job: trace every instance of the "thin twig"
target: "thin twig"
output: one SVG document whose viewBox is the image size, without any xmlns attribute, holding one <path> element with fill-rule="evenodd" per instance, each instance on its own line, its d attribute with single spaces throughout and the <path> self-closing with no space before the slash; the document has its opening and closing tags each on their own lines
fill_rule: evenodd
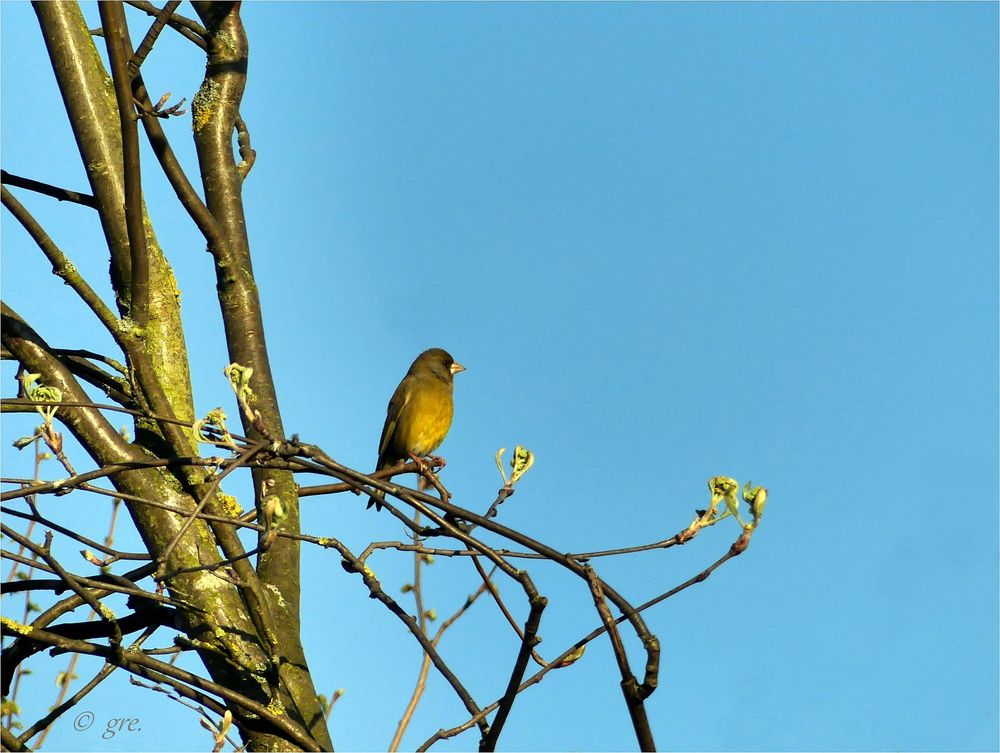
<svg viewBox="0 0 1000 753">
<path fill-rule="evenodd" d="M 135 405 L 135 399 L 132 393 L 132 385 L 126 378 L 113 376 L 95 365 L 85 358 L 67 355 L 53 351 L 71 373 L 101 390 L 106 396 L 122 405 Z"/>
<path fill-rule="evenodd" d="M 204 38 L 207 34 L 207 30 L 196 21 L 175 13 L 167 22 L 169 26 L 197 45 L 202 49 L 208 49 Z M 154 17 L 160 13 L 160 9 L 147 0 L 125 0 L 126 4 L 141 10 Z"/>
<path fill-rule="evenodd" d="M 205 720 L 212 721 L 205 708 L 206 706 L 215 713 L 221 716 L 225 713 L 226 709 L 222 704 L 218 704 L 214 700 L 206 698 L 209 703 L 201 704 L 187 702 L 173 689 L 167 690 L 156 684 L 148 684 L 136 679 L 135 677 L 130 677 L 129 680 L 132 685 L 164 694 L 169 698 L 174 701 L 185 707 L 195 711 Z M 227 735 L 226 740 L 233 746 L 234 750 L 239 750 L 240 746 Z M 152 653 L 149 649 L 144 652 L 148 655 Z"/>
<path fill-rule="evenodd" d="M 92 195 L 74 191 L 13 174 L 5 170 L 0 170 L 0 183 L 6 184 L 43 194 L 55 198 L 60 201 L 67 201 L 83 205 L 92 208 L 97 208 L 97 202 Z"/>
<path fill-rule="evenodd" d="M 149 458 L 140 460 L 139 459 L 107 464 L 98 469 L 55 481 L 41 483 L 21 490 L 5 492 L 0 495 L 0 501 L 5 502 L 24 497 L 33 494 L 43 494 L 76 487 L 83 483 L 100 478 L 131 470 L 162 467 L 205 466 L 218 465 L 217 460 L 197 457 L 175 457 L 173 458 Z M 6 482 L 10 479 L 2 479 Z"/>
<path fill-rule="evenodd" d="M 58 532 L 75 540 L 88 547 L 113 557 L 115 561 L 122 560 L 149 560 L 151 556 L 147 553 L 132 553 L 119 551 L 90 539 L 35 512 L 26 512 L 5 508 L 4 514 L 38 523 L 47 528 Z"/>
<path fill-rule="evenodd" d="M 396 731 L 388 749 L 390 753 L 397 751 L 401 743 L 402 738 L 423 693 L 425 688 L 431 662 L 429 655 L 424 652 L 416 685 L 403 715 L 398 723 Z M 432 641 L 432 645 L 437 646 L 446 630 L 452 626 L 475 602 L 486 590 L 485 582 L 472 594 L 468 596 L 462 606 L 440 625 Z M 488 577 L 491 577 L 496 571 L 495 566 Z"/>
<path fill-rule="evenodd" d="M 543 555 L 548 559 L 568 569 L 586 582 L 587 578 L 583 565 L 564 554 L 515 530 L 462 508 L 421 492 L 406 490 L 376 481 L 334 461 L 315 446 L 290 443 L 293 453 L 310 459 L 331 471 L 333 475 L 345 481 L 353 481 L 365 492 L 371 494 L 365 484 L 390 494 L 426 515 L 438 524 L 440 528 L 424 530 L 426 535 L 446 535 L 463 541 L 494 561 L 510 576 L 520 581 L 519 575 L 491 549 L 471 537 L 450 521 L 462 519 L 493 532 Z M 601 583 L 606 595 L 622 613 L 629 615 L 629 620 L 647 653 L 646 670 L 642 686 L 645 693 L 650 693 L 656 686 L 659 663 L 659 644 L 646 626 L 642 618 L 627 600 L 607 583 Z M 445 518 L 431 511 L 431 507 L 443 511 Z"/>
<path fill-rule="evenodd" d="M 639 746 L 641 751 L 655 751 L 655 745 L 646 711 L 636 678 L 630 668 L 622 639 L 606 602 L 601 581 L 592 567 L 588 565 L 586 570 L 595 606 L 608 634 L 622 679 L 621 688 Z"/>
<path fill-rule="evenodd" d="M 176 9 L 181 4 L 181 0 L 170 0 L 157 14 L 149 29 L 136 50 L 128 61 L 128 67 L 130 74 L 134 77 L 151 50 L 156 40 L 164 27 L 168 22 Z"/>
<path fill-rule="evenodd" d="M 45 232 L 40 225 L 7 188 L 3 187 L 0 191 L 3 206 L 7 208 L 25 229 L 45 255 L 53 267 L 53 273 L 60 277 L 81 299 L 94 313 L 102 324 L 113 336 L 117 336 L 119 329 L 119 321 L 112 311 L 84 279 L 77 269 Z"/>
<path fill-rule="evenodd" d="M 246 124 L 241 115 L 238 115 L 235 122 L 235 127 L 237 134 L 237 141 L 241 158 L 241 162 L 237 164 L 237 168 L 241 181 L 245 180 L 253 166 L 256 158 L 256 152 L 251 146 L 250 135 Z"/>
<path fill-rule="evenodd" d="M 187 421 L 142 410 L 126 408 L 120 405 L 95 403 L 88 401 L 59 401 L 59 408 L 86 408 L 116 412 L 154 420 L 160 423 L 169 423 L 188 428 L 193 427 L 195 421 Z M 22 398 L 0 398 L 0 406 L 5 408 L 16 407 L 52 406 L 51 402 L 33 400 Z M 235 434 L 230 435 L 239 442 L 246 439 Z"/>
<path fill-rule="evenodd" d="M 189 693 L 193 690 L 218 696 L 262 718 L 289 737 L 290 741 L 306 750 L 319 752 L 320 748 L 305 731 L 285 715 L 276 714 L 262 704 L 226 687 L 174 666 L 149 657 L 140 652 L 129 652 L 117 651 L 110 647 L 65 638 L 49 631 L 32 628 L 29 634 L 31 639 L 47 645 L 82 654 L 101 657 L 131 672 L 145 677 L 156 676 L 159 682 L 166 682 L 176 689 Z M 5 623 L 1 627 L 4 635 L 18 635 L 12 627 Z"/>
<path fill-rule="evenodd" d="M 33 448 L 33 479 L 37 480 L 40 476 L 40 470 L 44 457 L 41 451 L 39 439 L 36 437 L 32 444 Z M 12 702 L 16 702 L 21 679 L 24 674 L 24 669 L 19 665 L 16 670 L 13 683 L 13 687 L 9 695 Z M 16 585 L 11 583 L 18 571 L 18 563 L 15 563 L 10 570 L 4 588 L 4 593 L 9 593 L 11 585 Z M 32 609 L 30 594 L 26 594 L 23 608 L 22 621 L 27 622 Z M 6 717 L 5 726 L 11 728 L 16 704 L 12 703 Z M 30 539 L 36 522 L 30 521 L 25 536 Z M 35 566 L 30 566 L 24 575 L 27 580 L 31 578 Z M 27 501 L 34 511 L 36 501 L 34 497 L 28 497 Z M 23 554 L 26 549 L 23 545 L 19 547 L 19 554 Z M 38 556 L 33 553 L 33 558 Z"/>
<path fill-rule="evenodd" d="M 379 581 L 370 570 L 366 569 L 347 547 L 337 541 L 334 546 L 344 559 L 348 570 L 360 574 L 372 598 L 381 602 L 404 623 L 430 658 L 435 667 L 452 687 L 465 707 L 474 716 L 479 716 L 480 710 L 468 691 L 440 656 L 430 639 L 420 630 L 416 618 L 409 614 L 390 596 L 383 590 Z M 485 720 L 480 717 L 479 724 L 484 734 L 489 730 Z"/>
<path fill-rule="evenodd" d="M 99 353 L 84 349 L 75 349 L 53 348 L 53 352 L 61 356 L 72 356 L 101 362 L 109 366 L 123 376 L 127 376 L 128 372 L 124 365 L 114 359 Z"/>
<path fill-rule="evenodd" d="M 480 751 L 494 751 L 505 723 L 518 693 L 521 681 L 527 668 L 528 660 L 533 648 L 540 640 L 537 634 L 542 613 L 547 604 L 547 599 L 536 592 L 529 599 L 529 615 L 526 621 L 520 648 L 513 667 L 505 694 L 500 700 L 488 733 L 480 744 Z"/>
<path fill-rule="evenodd" d="M 68 573 L 51 553 L 52 532 L 45 532 L 45 544 L 40 546 L 22 536 L 5 525 L 0 525 L 3 534 L 36 553 L 54 572 L 63 581 L 101 617 L 112 628 L 112 643 L 119 648 L 122 641 L 122 635 L 116 619 L 111 613 L 103 609 L 98 600 L 87 590 L 82 586 L 78 578 Z"/>
<path fill-rule="evenodd" d="M 520 684 L 518 694 L 541 681 L 550 671 L 568 666 L 578 659 L 586 645 L 604 633 L 608 629 L 602 624 L 568 648 L 546 666 Z M 745 538 L 741 536 L 737 543 L 733 544 L 727 553 L 699 573 L 678 586 L 634 608 L 635 613 L 641 612 L 677 594 L 693 585 L 703 582 L 720 566 L 740 553 L 747 547 L 738 543 Z M 469 729 L 480 721 L 474 716 L 461 724 L 446 730 L 439 730 L 418 747 L 417 751 L 426 751 L 439 740 L 448 739 Z M 483 718 L 492 712 L 499 706 L 499 700 L 484 707 L 480 713 Z M 620 624 L 630 617 L 624 614 L 614 619 L 615 624 Z"/>
<path fill-rule="evenodd" d="M 203 493 L 198 503 L 178 530 L 167 546 L 159 556 L 158 560 L 161 564 L 166 562 L 176 546 L 208 502 L 214 495 L 222 480 L 232 472 L 245 465 L 257 454 L 266 447 L 265 443 L 259 442 L 244 451 L 220 473 L 215 475 Z"/>
<path fill-rule="evenodd" d="M 107 662 L 96 675 L 69 699 L 62 703 L 62 695 L 52 710 L 19 736 L 19 740 L 26 744 L 38 731 L 45 730 L 46 736 L 51 727 L 52 723 L 68 710 L 74 706 L 109 676 L 118 667 Z M 132 643 L 130 648 L 137 649 L 158 629 L 160 625 L 152 625 L 144 631 L 142 635 Z M 41 746 L 45 735 L 36 744 L 36 748 Z M 67 671 L 67 677 L 72 673 L 72 666 Z M 74 653 L 73 660 L 77 659 L 78 655 Z M 63 684 L 64 689 L 69 682 Z"/>
<path fill-rule="evenodd" d="M 524 633 L 502 599 L 496 586 L 493 584 L 479 561 L 478 557 L 472 557 L 472 561 L 484 583 L 498 607 L 521 641 L 523 642 L 525 638 Z M 538 654 L 536 651 L 532 650 L 531 654 L 533 659 L 542 667 L 548 665 Z"/>
</svg>

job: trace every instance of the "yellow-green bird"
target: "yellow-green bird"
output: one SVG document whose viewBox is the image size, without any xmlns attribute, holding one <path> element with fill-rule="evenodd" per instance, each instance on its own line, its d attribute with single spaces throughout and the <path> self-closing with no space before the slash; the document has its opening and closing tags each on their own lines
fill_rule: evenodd
<svg viewBox="0 0 1000 753">
<path fill-rule="evenodd" d="M 387 408 L 387 415 L 380 439 L 376 471 L 391 467 L 411 457 L 416 460 L 428 455 L 440 446 L 449 431 L 453 416 L 453 376 L 466 369 L 442 348 L 432 348 L 421 353 L 412 363 L 407 373 L 394 392 Z M 382 493 L 376 493 L 377 499 L 369 499 L 368 508 L 375 504 L 377 511 L 381 509 Z"/>
</svg>

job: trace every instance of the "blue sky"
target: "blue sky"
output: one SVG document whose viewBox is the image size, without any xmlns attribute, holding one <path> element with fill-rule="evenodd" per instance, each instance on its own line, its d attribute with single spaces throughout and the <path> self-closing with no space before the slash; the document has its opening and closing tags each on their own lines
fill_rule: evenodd
<svg viewBox="0 0 1000 753">
<path fill-rule="evenodd" d="M 469 370 L 456 379 L 456 418 L 441 452 L 449 461 L 443 477 L 461 505 L 484 510 L 500 485 L 492 456 L 500 446 L 527 445 L 538 459 L 499 519 L 567 552 L 665 539 L 688 524 L 714 474 L 762 483 L 771 491 L 766 516 L 748 551 L 700 585 L 646 613 L 664 648 L 661 687 L 647 703 L 658 746 L 676 750 L 996 750 L 998 746 L 998 10 L 993 3 L 355 4 L 248 2 L 242 10 L 251 43 L 250 77 L 243 109 L 259 158 L 245 186 L 248 223 L 285 427 L 355 468 L 372 468 L 387 399 L 414 356 L 428 346 L 446 346 Z M 385 749 L 414 682 L 420 654 L 397 620 L 369 599 L 329 552 L 304 548 L 304 644 L 320 690 L 347 689 L 330 722 L 338 750 Z M 29 5 L 2 2 L 3 167 L 12 172 L 83 190 L 87 189 Z M 598 640 L 575 667 L 551 674 L 516 704 L 501 744 L 507 750 L 610 750 L 635 748 L 610 649 Z M 233 406 L 220 371 L 227 362 L 208 254 L 151 163 L 144 188 L 153 223 L 179 278 L 199 411 Z M 142 718 L 142 731 L 107 741 L 64 722 L 45 743 L 48 750 L 201 750 L 209 744 L 192 711 L 113 677 L 81 705 L 99 718 Z M 111 345 L 5 212 L 3 219 L 3 297 L 53 343 L 111 351 Z M 479 699 L 499 697 L 518 643 L 484 600 L 446 635 L 441 648 Z M 636 603 L 684 581 L 723 554 L 738 531 L 722 523 L 683 548 L 594 564 Z M 585 588 L 553 567 L 535 567 L 536 583 L 551 601 L 542 623 L 542 654 L 552 658 L 598 623 Z M 106 272 L 107 254 L 90 211 L 17 192 L 93 283 Z M 304 501 L 304 529 L 356 546 L 403 535 L 399 527 L 343 496 Z M 166 32 L 143 70 L 149 90 L 192 98 L 203 72 L 195 48 Z M 449 615 L 478 584 L 466 562 L 438 562 L 426 575 L 426 603 Z M 404 747 L 465 719 L 461 706 L 434 675 Z M 100 538 L 107 527 L 107 503 L 73 496 L 42 500 L 45 510 Z M 29 719 L 45 713 L 54 696 L 50 663 L 36 661 L 21 698 Z M 4 417 L 4 476 L 31 473 L 9 442 L 32 429 L 30 421 Z M 389 589 L 406 582 L 413 564 L 404 555 L 382 554 L 371 563 Z M 195 173 L 188 117 L 165 124 L 175 148 Z M 462 736 L 440 750 L 473 749 L 477 740 Z M 147 19 L 130 11 L 134 39 L 145 31 Z M 515 589 L 503 586 L 512 605 L 526 615 Z M 4 614 L 20 613 L 20 603 L 5 596 Z M 137 545 L 125 526 L 117 543 Z"/>
</svg>

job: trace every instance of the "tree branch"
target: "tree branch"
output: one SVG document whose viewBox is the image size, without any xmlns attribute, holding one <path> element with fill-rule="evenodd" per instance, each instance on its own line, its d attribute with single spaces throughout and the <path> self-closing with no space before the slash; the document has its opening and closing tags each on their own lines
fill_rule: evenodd
<svg viewBox="0 0 1000 753">
<path fill-rule="evenodd" d="M 22 188 L 53 197 L 60 201 L 67 201 L 80 204 L 92 208 L 97 208 L 97 203 L 93 196 L 62 188 L 42 182 L 12 174 L 5 170 L 0 170 L 0 183 Z"/>
<path fill-rule="evenodd" d="M 35 242 L 52 265 L 52 272 L 64 281 L 94 313 L 98 319 L 117 341 L 120 337 L 120 325 L 117 318 L 111 310 L 83 278 L 77 269 L 45 232 L 36 220 L 5 186 L 0 191 L 3 206 L 9 210 Z"/>
<path fill-rule="evenodd" d="M 506 691 L 499 704 L 488 734 L 480 743 L 480 751 L 494 751 L 500 735 L 519 690 L 519 686 L 524 675 L 528 661 L 534 647 L 540 640 L 537 635 L 542 613 L 547 603 L 547 599 L 536 592 L 529 599 L 530 609 L 519 651 L 513 667 Z"/>
<path fill-rule="evenodd" d="M 416 685 L 388 748 L 390 753 L 397 751 L 410 720 L 424 691 L 427 677 L 431 663 L 430 656 L 424 652 Z M 445 631 L 453 625 L 475 602 L 487 589 L 485 582 L 472 594 L 468 596 L 461 607 L 440 625 L 432 641 L 432 645 L 436 647 L 442 638 Z M 489 577 L 493 577 L 491 572 Z"/>
<path fill-rule="evenodd" d="M 149 261 L 143 217 L 139 145 L 135 111 L 131 90 L 131 75 L 129 71 L 129 56 L 126 50 L 128 30 L 122 5 L 115 0 L 101 0 L 98 4 L 109 57 L 119 115 L 124 171 L 124 203 L 127 234 L 131 260 L 130 301 L 129 316 L 141 330 L 146 327 L 149 311 Z"/>
<path fill-rule="evenodd" d="M 245 434 L 252 440 L 285 436 L 266 345 L 259 295 L 254 276 L 241 193 L 243 180 L 233 154 L 232 139 L 245 86 L 249 46 L 239 12 L 239 2 L 194 2 L 194 7 L 206 28 L 209 53 L 204 82 L 192 102 L 194 136 L 208 209 L 221 229 L 224 242 L 209 245 L 215 265 L 218 298 L 224 324 L 230 361 L 253 369 L 254 408 L 259 419 L 241 414 Z M 289 537 L 279 537 L 258 557 L 257 570 L 261 579 L 276 595 L 271 604 L 280 627 L 276 633 L 287 656 L 288 688 L 322 747 L 333 747 L 301 644 L 300 599 L 300 541 Z M 267 497 L 276 497 L 287 514 L 276 527 L 277 532 L 301 532 L 297 488 L 291 472 L 267 469 L 253 470 L 256 507 L 263 509 Z"/>
<path fill-rule="evenodd" d="M 128 671 L 144 677 L 155 675 L 171 679 L 195 689 L 215 695 L 265 720 L 288 739 L 305 750 L 319 753 L 323 750 L 311 739 L 307 733 L 284 716 L 273 713 L 265 706 L 227 687 L 210 681 L 181 669 L 136 652 L 118 652 L 111 648 L 62 637 L 50 631 L 31 628 L 27 635 L 33 640 L 68 651 L 86 655 L 98 656 Z M 16 631 L 4 621 L 3 634 L 17 637 Z"/>
<path fill-rule="evenodd" d="M 32 6 L 36 12 L 82 159 L 86 166 L 112 260 L 111 278 L 121 313 L 141 322 L 145 311 L 151 314 L 147 328 L 131 328 L 121 333 L 121 342 L 140 387 L 136 399 L 148 402 L 152 413 L 184 419 L 193 417 L 193 405 L 175 280 L 150 227 L 146 227 L 142 206 L 139 179 L 134 173 L 138 156 L 134 114 L 131 97 L 120 84 L 128 84 L 127 72 L 116 80 L 116 109 L 107 98 L 92 95 L 105 89 L 107 75 L 77 4 L 37 2 Z M 158 427 L 176 455 L 192 454 L 186 433 L 161 422 Z M 108 43 L 115 59 L 130 56 L 126 40 L 118 33 L 109 35 Z M 133 282 L 139 282 L 138 301 L 142 305 L 144 280 L 148 292 L 146 306 L 132 307 Z M 133 255 L 141 267 L 133 277 Z"/>
<path fill-rule="evenodd" d="M 622 679 L 621 687 L 640 749 L 644 751 L 655 751 L 655 746 L 646 711 L 636 678 L 631 671 L 620 634 L 605 600 L 602 583 L 593 568 L 587 565 L 586 571 L 596 609 L 604 624 L 612 646 Z"/>
<path fill-rule="evenodd" d="M 132 78 L 137 75 L 142 64 L 151 50 L 163 28 L 168 23 L 177 7 L 181 5 L 181 0 L 169 0 L 163 8 L 157 13 L 153 22 L 140 44 L 129 60 L 127 67 Z"/>
<path fill-rule="evenodd" d="M 475 716 L 479 717 L 479 724 L 484 736 L 488 731 L 488 727 L 475 702 L 464 686 L 440 656 L 434 645 L 420 629 L 417 620 L 403 609 L 396 601 L 383 590 L 379 581 L 353 554 L 348 548 L 339 542 L 333 542 L 334 546 L 344 559 L 345 570 L 360 574 L 372 598 L 378 600 L 403 622 L 414 636 L 441 675 L 446 679 L 467 709 Z"/>
<path fill-rule="evenodd" d="M 33 724 L 18 737 L 19 741 L 26 744 L 36 735 L 43 730 L 48 729 L 52 723 L 68 710 L 76 705 L 111 674 L 117 668 L 115 665 L 106 663 L 95 676 L 70 698 L 52 710 Z"/>
<path fill-rule="evenodd" d="M 518 693 L 542 681 L 549 672 L 569 666 L 581 657 L 585 646 L 605 632 L 608 628 L 602 624 L 575 643 L 537 672 L 518 686 Z M 680 585 L 634 608 L 635 613 L 641 612 L 665 600 L 698 583 L 704 582 L 718 567 L 739 554 L 746 549 L 746 534 L 742 534 L 726 553 L 712 564 Z M 454 728 L 439 730 L 416 749 L 418 752 L 427 750 L 439 740 L 450 738 L 467 730 L 479 722 L 479 717 L 474 716 Z M 499 705 L 499 700 L 484 707 L 480 713 L 483 718 L 494 711 Z M 631 616 L 623 614 L 613 620 L 615 624 L 620 624 Z"/>
<path fill-rule="evenodd" d="M 204 27 L 193 20 L 174 13 L 166 23 L 172 28 L 204 50 L 208 48 L 204 38 L 207 33 Z M 126 4 L 143 11 L 152 16 L 158 16 L 161 10 L 147 0 L 125 0 Z"/>
</svg>

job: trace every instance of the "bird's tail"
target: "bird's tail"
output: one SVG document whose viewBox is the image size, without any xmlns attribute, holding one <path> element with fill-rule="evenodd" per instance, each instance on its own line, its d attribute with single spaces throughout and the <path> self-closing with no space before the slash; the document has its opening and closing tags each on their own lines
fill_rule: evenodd
<svg viewBox="0 0 1000 753">
<path fill-rule="evenodd" d="M 370 496 L 366 509 L 370 509 L 373 505 L 376 507 L 376 511 L 381 511 L 385 497 L 384 491 L 376 490 L 373 497 Z"/>
</svg>

